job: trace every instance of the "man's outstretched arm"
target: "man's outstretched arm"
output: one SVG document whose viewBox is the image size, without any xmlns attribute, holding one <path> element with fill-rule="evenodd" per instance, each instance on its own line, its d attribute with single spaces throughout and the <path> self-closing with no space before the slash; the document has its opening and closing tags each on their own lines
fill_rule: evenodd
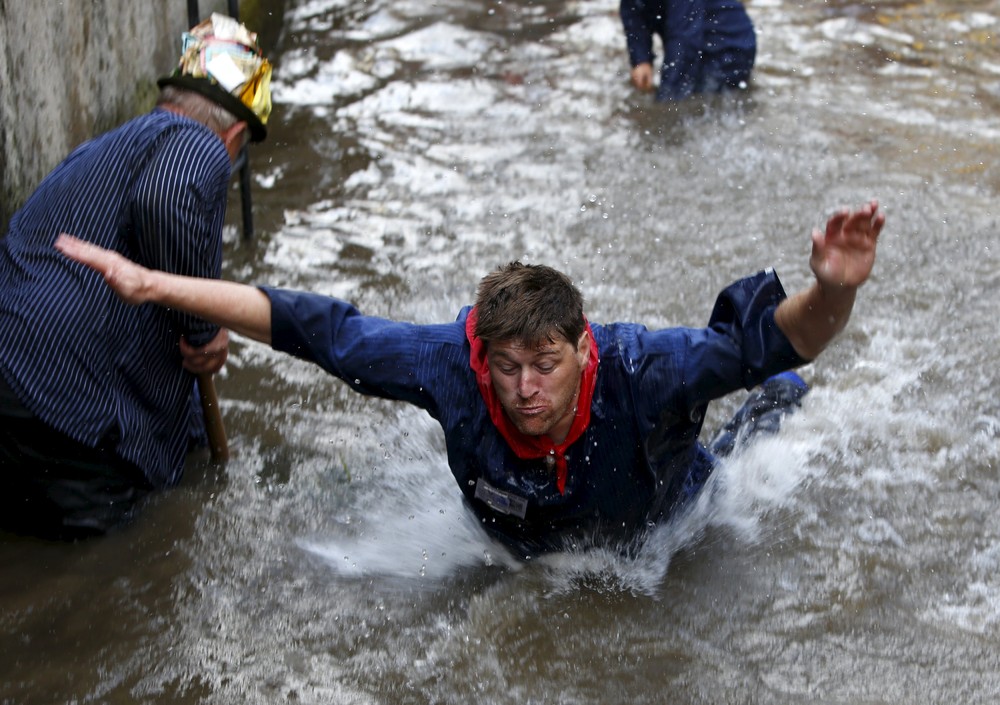
<svg viewBox="0 0 1000 705">
<path fill-rule="evenodd" d="M 269 345 L 271 341 L 271 304 L 266 295 L 252 286 L 226 281 L 188 277 L 147 269 L 114 252 L 62 233 L 56 240 L 55 247 L 68 257 L 97 271 L 121 299 L 130 304 L 152 303 L 198 316 L 213 323 Z"/>
<path fill-rule="evenodd" d="M 798 354 L 808 360 L 813 360 L 846 325 L 854 305 L 857 290 L 868 278 L 874 265 L 877 241 L 886 218 L 878 209 L 878 202 L 873 200 L 855 211 L 839 211 L 828 220 L 825 231 L 815 230 L 812 234 L 812 252 L 809 263 L 816 279 L 810 287 L 788 298 L 779 305 L 775 313 L 775 322 L 792 344 Z"/>
</svg>

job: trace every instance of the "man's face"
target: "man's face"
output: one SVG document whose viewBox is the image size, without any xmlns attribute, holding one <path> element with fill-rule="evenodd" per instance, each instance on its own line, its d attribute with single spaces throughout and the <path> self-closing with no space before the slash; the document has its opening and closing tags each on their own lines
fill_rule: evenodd
<svg viewBox="0 0 1000 705">
<path fill-rule="evenodd" d="M 533 436 L 548 435 L 553 442 L 561 443 L 569 432 L 575 413 L 582 372 L 589 360 L 590 346 L 588 334 L 586 330 L 575 345 L 558 336 L 553 336 L 554 342 L 544 340 L 538 345 L 527 345 L 521 341 L 496 341 L 489 343 L 487 355 L 492 382 L 506 415 L 522 433 Z"/>
<path fill-rule="evenodd" d="M 244 146 L 248 143 L 249 137 L 249 129 L 246 122 L 240 121 L 235 123 L 226 130 L 222 132 L 217 133 L 222 140 L 229 155 L 231 164 L 235 164 L 241 153 Z"/>
</svg>

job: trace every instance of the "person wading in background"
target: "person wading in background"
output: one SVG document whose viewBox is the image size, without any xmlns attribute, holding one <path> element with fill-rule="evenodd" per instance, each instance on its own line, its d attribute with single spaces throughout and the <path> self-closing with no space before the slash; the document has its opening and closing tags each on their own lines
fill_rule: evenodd
<svg viewBox="0 0 1000 705">
<path fill-rule="evenodd" d="M 745 88 L 749 82 L 756 55 L 756 39 L 753 23 L 739 0 L 621 0 L 620 14 L 624 29 L 631 68 L 631 81 L 638 90 L 645 92 L 656 91 L 658 101 L 680 100 L 697 93 L 714 93 L 729 89 Z M 653 79 L 653 35 L 659 35 L 663 48 L 659 85 L 655 87 Z"/>
</svg>

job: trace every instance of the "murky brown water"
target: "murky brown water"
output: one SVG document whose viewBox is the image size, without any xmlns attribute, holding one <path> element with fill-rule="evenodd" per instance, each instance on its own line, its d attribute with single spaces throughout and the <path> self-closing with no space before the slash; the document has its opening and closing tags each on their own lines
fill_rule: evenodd
<svg viewBox="0 0 1000 705">
<path fill-rule="evenodd" d="M 1000 74 L 1000 2 L 748 2 L 761 47 L 753 88 L 742 96 L 663 107 L 630 92 L 616 2 L 312 0 L 289 3 L 276 59 L 275 116 L 269 140 L 253 153 L 256 240 L 240 242 L 235 196 L 227 247 L 227 277 L 311 289 L 349 298 L 371 313 L 423 322 L 452 318 L 484 272 L 513 257 L 561 266 L 582 285 L 592 320 L 640 320 L 651 326 L 704 324 L 717 291 L 736 276 L 774 265 L 790 290 L 807 282 L 808 235 L 834 208 L 878 196 L 889 216 L 877 269 L 841 342 L 805 371 L 815 390 L 782 433 L 719 470 L 713 497 L 689 521 L 661 532 L 635 561 L 598 553 L 558 556 L 520 567 L 482 537 L 462 511 L 435 425 L 415 410 L 358 397 L 316 370 L 240 340 L 219 386 L 235 458 L 222 470 L 194 458 L 183 486 L 154 500 L 136 526 L 103 540 L 68 546 L 0 538 L 0 703 L 663 703 L 990 703 L 1000 694 L 1000 422 L 996 320 Z M 716 423 L 739 401 L 726 399 L 712 413 Z"/>
</svg>

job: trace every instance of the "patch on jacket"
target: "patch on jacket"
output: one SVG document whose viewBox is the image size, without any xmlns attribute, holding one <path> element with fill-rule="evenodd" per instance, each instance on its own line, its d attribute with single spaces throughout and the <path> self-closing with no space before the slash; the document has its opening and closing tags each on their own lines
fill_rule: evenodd
<svg viewBox="0 0 1000 705">
<path fill-rule="evenodd" d="M 512 515 L 524 520 L 528 504 L 527 499 L 512 493 L 495 488 L 480 477 L 476 482 L 475 498 L 483 502 L 495 512 Z"/>
</svg>

